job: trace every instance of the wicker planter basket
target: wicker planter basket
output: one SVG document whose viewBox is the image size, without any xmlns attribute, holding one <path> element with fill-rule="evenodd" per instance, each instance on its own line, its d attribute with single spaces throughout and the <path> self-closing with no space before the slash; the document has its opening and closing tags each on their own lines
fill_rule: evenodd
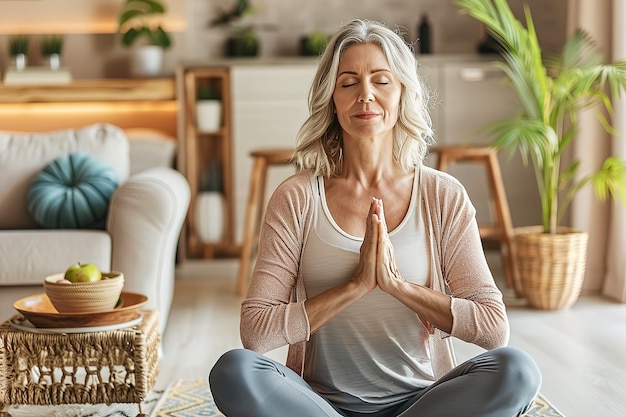
<svg viewBox="0 0 626 417">
<path fill-rule="evenodd" d="M 565 227 L 559 227 L 556 234 L 544 234 L 541 226 L 515 228 L 515 237 L 517 265 L 521 282 L 523 294 L 532 307 L 545 310 L 560 310 L 570 308 L 577 300 L 580 294 L 584 279 L 587 255 L 588 233 Z"/>
</svg>

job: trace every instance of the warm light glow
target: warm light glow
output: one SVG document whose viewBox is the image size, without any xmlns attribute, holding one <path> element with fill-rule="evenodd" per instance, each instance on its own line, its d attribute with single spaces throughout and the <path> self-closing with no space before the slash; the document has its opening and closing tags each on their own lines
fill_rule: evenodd
<svg viewBox="0 0 626 417">
<path fill-rule="evenodd" d="M 178 136 L 176 132 L 178 104 L 174 99 L 166 101 L 101 102 L 51 103 L 0 103 L 0 131 L 37 132 L 81 127 L 93 123 L 110 123 L 123 128 L 148 128 L 160 130 L 173 137 Z"/>
<path fill-rule="evenodd" d="M 116 33 L 118 16 L 126 0 L 72 0 L 40 0 L 38 1 L 0 1 L 0 34 L 43 34 L 58 33 L 62 34 L 91 33 Z M 182 0 L 162 0 L 168 9 L 162 20 L 164 29 L 170 32 L 183 32 L 187 30 L 186 15 L 186 2 Z"/>
<path fill-rule="evenodd" d="M 64 22 L 56 21 L 54 22 L 47 22 L 43 25 L 39 23 L 0 23 L 0 34 L 32 34 L 36 35 L 41 34 L 113 34 L 117 32 L 117 23 L 109 21 L 77 22 Z M 185 21 L 177 21 L 169 20 L 163 24 L 163 29 L 170 33 L 179 32 L 184 32 L 188 29 Z"/>
<path fill-rule="evenodd" d="M 145 102 L 140 101 L 134 102 L 106 102 L 54 103 L 22 103 L 0 104 L 0 109 L 3 115 L 13 115 L 13 117 L 27 113 L 40 115 L 64 113 L 120 113 L 162 111 L 176 111 L 177 107 L 176 101 Z"/>
</svg>

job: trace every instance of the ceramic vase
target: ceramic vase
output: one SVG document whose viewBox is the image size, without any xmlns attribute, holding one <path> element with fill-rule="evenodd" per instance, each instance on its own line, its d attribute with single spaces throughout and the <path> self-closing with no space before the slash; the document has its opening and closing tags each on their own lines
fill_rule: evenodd
<svg viewBox="0 0 626 417">
<path fill-rule="evenodd" d="M 222 193 L 215 191 L 208 192 L 199 192 L 196 198 L 195 213 L 196 232 L 200 240 L 204 243 L 214 243 L 223 240 L 225 215 L 224 210 L 224 197 Z"/>
<path fill-rule="evenodd" d="M 217 100 L 199 100 L 196 104 L 196 115 L 197 127 L 200 132 L 211 133 L 217 132 L 221 125 L 221 120 L 222 108 L 221 101 Z"/>
<path fill-rule="evenodd" d="M 59 70 L 60 68 L 60 55 L 56 53 L 54 53 L 49 56 L 49 61 L 50 69 L 54 71 Z"/>
<path fill-rule="evenodd" d="M 132 56 L 132 66 L 131 70 L 133 75 L 137 77 L 149 77 L 161 75 L 163 68 L 163 60 L 164 52 L 162 48 L 158 46 L 149 45 L 145 45 L 137 48 Z"/>
<path fill-rule="evenodd" d="M 23 71 L 26 67 L 26 55 L 22 53 L 15 55 L 15 66 L 17 71 Z"/>
</svg>

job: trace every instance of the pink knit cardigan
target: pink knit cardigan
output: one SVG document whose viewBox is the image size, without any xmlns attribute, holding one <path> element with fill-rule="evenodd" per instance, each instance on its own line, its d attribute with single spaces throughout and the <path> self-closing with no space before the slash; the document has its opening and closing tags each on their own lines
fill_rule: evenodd
<svg viewBox="0 0 626 417">
<path fill-rule="evenodd" d="M 429 286 L 433 289 L 450 295 L 453 326 L 451 335 L 430 326 L 429 348 L 435 377 L 439 378 L 456 364 L 450 336 L 489 349 L 507 345 L 509 336 L 509 325 L 501 293 L 496 286 L 484 256 L 474 209 L 463 186 L 451 175 L 418 165 L 420 198 L 427 235 L 431 248 L 431 277 Z M 243 347 L 263 353 L 288 344 L 289 348 L 286 365 L 298 373 L 303 374 L 305 346 L 310 336 L 310 328 L 304 304 L 306 293 L 301 271 L 302 251 L 312 224 L 313 212 L 318 196 L 314 179 L 309 171 L 302 171 L 284 181 L 270 198 L 260 233 L 259 250 L 248 293 L 242 304 L 240 328 Z"/>
</svg>

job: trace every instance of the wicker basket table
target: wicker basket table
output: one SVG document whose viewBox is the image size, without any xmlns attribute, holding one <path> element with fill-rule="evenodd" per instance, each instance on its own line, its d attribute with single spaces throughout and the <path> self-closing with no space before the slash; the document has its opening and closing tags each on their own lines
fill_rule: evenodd
<svg viewBox="0 0 626 417">
<path fill-rule="evenodd" d="M 141 403 L 154 386 L 158 373 L 158 347 L 160 343 L 160 335 L 158 331 L 158 314 L 155 310 L 142 311 L 143 320 L 134 327 L 116 330 L 86 333 L 35 333 L 16 329 L 7 321 L 0 325 L 0 415 L 3 415 L 4 405 L 19 404 L 39 405 L 137 403 L 141 415 Z"/>
</svg>

